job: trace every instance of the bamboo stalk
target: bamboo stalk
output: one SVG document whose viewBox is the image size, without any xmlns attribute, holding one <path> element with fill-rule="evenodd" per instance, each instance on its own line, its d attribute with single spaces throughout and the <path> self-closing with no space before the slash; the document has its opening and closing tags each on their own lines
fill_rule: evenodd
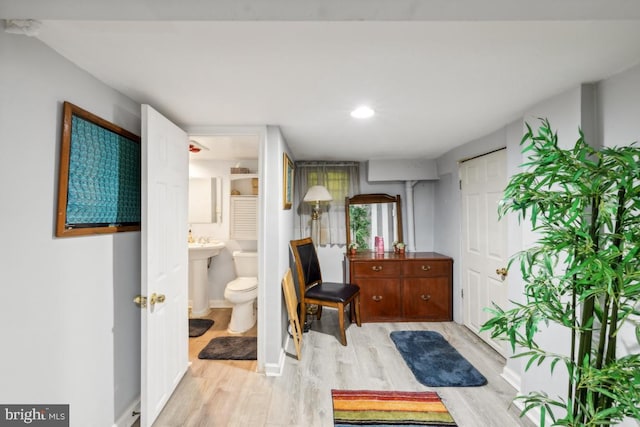
<svg viewBox="0 0 640 427">
<path fill-rule="evenodd" d="M 588 394 L 586 388 L 578 388 L 582 377 L 582 367 L 586 358 L 591 365 L 591 355 L 593 335 L 593 324 L 588 328 L 584 327 L 592 320 L 594 314 L 595 300 L 595 296 L 591 295 L 584 301 L 580 327 L 580 339 L 578 353 L 578 357 L 576 361 L 576 371 L 575 385 L 576 389 L 573 412 L 576 420 L 581 421 L 585 415 L 583 409 L 587 402 Z M 601 197 L 598 193 L 592 201 L 591 210 L 591 223 L 589 235 L 594 245 L 594 251 L 597 252 L 599 248 L 599 233 L 598 220 Z"/>
<path fill-rule="evenodd" d="M 621 276 L 617 274 L 614 281 L 615 287 L 613 290 L 613 303 L 611 309 L 608 333 L 606 337 L 607 341 L 606 355 L 604 359 L 604 364 L 608 365 L 616 359 L 616 353 L 617 337 L 616 333 L 618 321 L 619 299 L 623 285 Z M 624 248 L 624 242 L 622 238 L 622 234 L 624 227 L 624 219 L 626 200 L 626 190 L 623 186 L 618 192 L 616 219 L 614 235 L 614 245 L 618 250 L 618 255 L 612 266 L 616 272 L 621 261 Z M 605 395 L 601 395 L 598 401 L 598 408 L 603 409 L 608 408 L 612 403 L 611 398 Z"/>
</svg>

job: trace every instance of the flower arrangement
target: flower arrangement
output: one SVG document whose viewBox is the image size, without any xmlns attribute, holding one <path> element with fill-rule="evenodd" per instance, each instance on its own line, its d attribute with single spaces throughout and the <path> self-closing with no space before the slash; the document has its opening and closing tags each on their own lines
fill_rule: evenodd
<svg viewBox="0 0 640 427">
<path fill-rule="evenodd" d="M 394 252 L 400 254 L 404 254 L 405 252 L 405 244 L 402 242 L 394 242 Z"/>
<path fill-rule="evenodd" d="M 349 253 L 353 255 L 356 254 L 358 247 L 358 243 L 354 242 L 352 242 L 348 244 Z"/>
</svg>

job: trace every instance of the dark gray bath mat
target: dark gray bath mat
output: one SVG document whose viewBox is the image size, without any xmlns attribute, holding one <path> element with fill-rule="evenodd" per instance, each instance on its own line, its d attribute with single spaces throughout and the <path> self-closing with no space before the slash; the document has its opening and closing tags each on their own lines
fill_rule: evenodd
<svg viewBox="0 0 640 427">
<path fill-rule="evenodd" d="M 257 337 L 238 337 L 228 336 L 226 337 L 218 337 L 211 340 L 203 350 L 199 353 L 198 358 L 201 359 L 226 360 L 257 360 Z"/>
<path fill-rule="evenodd" d="M 204 334 L 214 323 L 214 321 L 210 319 L 189 319 L 189 337 L 198 337 Z"/>
</svg>

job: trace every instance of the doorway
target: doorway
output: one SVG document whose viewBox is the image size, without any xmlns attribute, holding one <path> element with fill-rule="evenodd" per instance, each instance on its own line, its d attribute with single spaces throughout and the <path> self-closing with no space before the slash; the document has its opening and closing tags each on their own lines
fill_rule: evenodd
<svg viewBox="0 0 640 427">
<path fill-rule="evenodd" d="M 260 149 L 263 136 L 257 129 L 234 129 L 230 131 L 223 128 L 201 129 L 189 132 L 190 153 L 189 158 L 189 168 L 190 188 L 192 182 L 201 180 L 214 183 L 210 187 L 215 195 L 208 198 L 213 202 L 204 221 L 191 221 L 198 216 L 189 215 L 190 219 L 189 226 L 194 241 L 221 242 L 225 246 L 217 256 L 210 258 L 206 278 L 208 285 L 206 304 L 198 303 L 197 307 L 206 307 L 207 310 L 192 310 L 193 317 L 207 317 L 208 310 L 231 309 L 231 305 L 225 296 L 225 289 L 228 283 L 236 278 L 233 254 L 238 251 L 251 252 L 258 252 L 258 224 Z"/>
<path fill-rule="evenodd" d="M 507 184 L 506 148 L 497 151 L 462 162 L 460 168 L 462 207 L 462 279 L 464 324 L 503 356 L 507 354 L 506 342 L 493 340 L 488 331 L 480 332 L 481 327 L 491 316 L 484 308 L 492 307 L 494 303 L 502 307 L 506 306 L 508 297 L 508 276 L 502 269 L 506 268 L 508 260 L 507 249 L 507 220 L 498 221 L 498 205 Z"/>
</svg>

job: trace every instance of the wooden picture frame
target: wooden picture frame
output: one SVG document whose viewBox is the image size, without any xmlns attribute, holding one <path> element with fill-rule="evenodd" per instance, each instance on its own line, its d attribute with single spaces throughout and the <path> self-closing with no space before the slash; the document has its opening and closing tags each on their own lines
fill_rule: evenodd
<svg viewBox="0 0 640 427">
<path fill-rule="evenodd" d="M 60 237 L 110 233 L 140 230 L 141 212 L 141 160 L 140 137 L 68 102 L 64 102 L 58 188 L 58 201 L 55 236 Z"/>
<path fill-rule="evenodd" d="M 283 153 L 283 209 L 286 210 L 291 209 L 293 202 L 294 180 L 294 165 L 293 163 L 286 153 Z"/>
</svg>

